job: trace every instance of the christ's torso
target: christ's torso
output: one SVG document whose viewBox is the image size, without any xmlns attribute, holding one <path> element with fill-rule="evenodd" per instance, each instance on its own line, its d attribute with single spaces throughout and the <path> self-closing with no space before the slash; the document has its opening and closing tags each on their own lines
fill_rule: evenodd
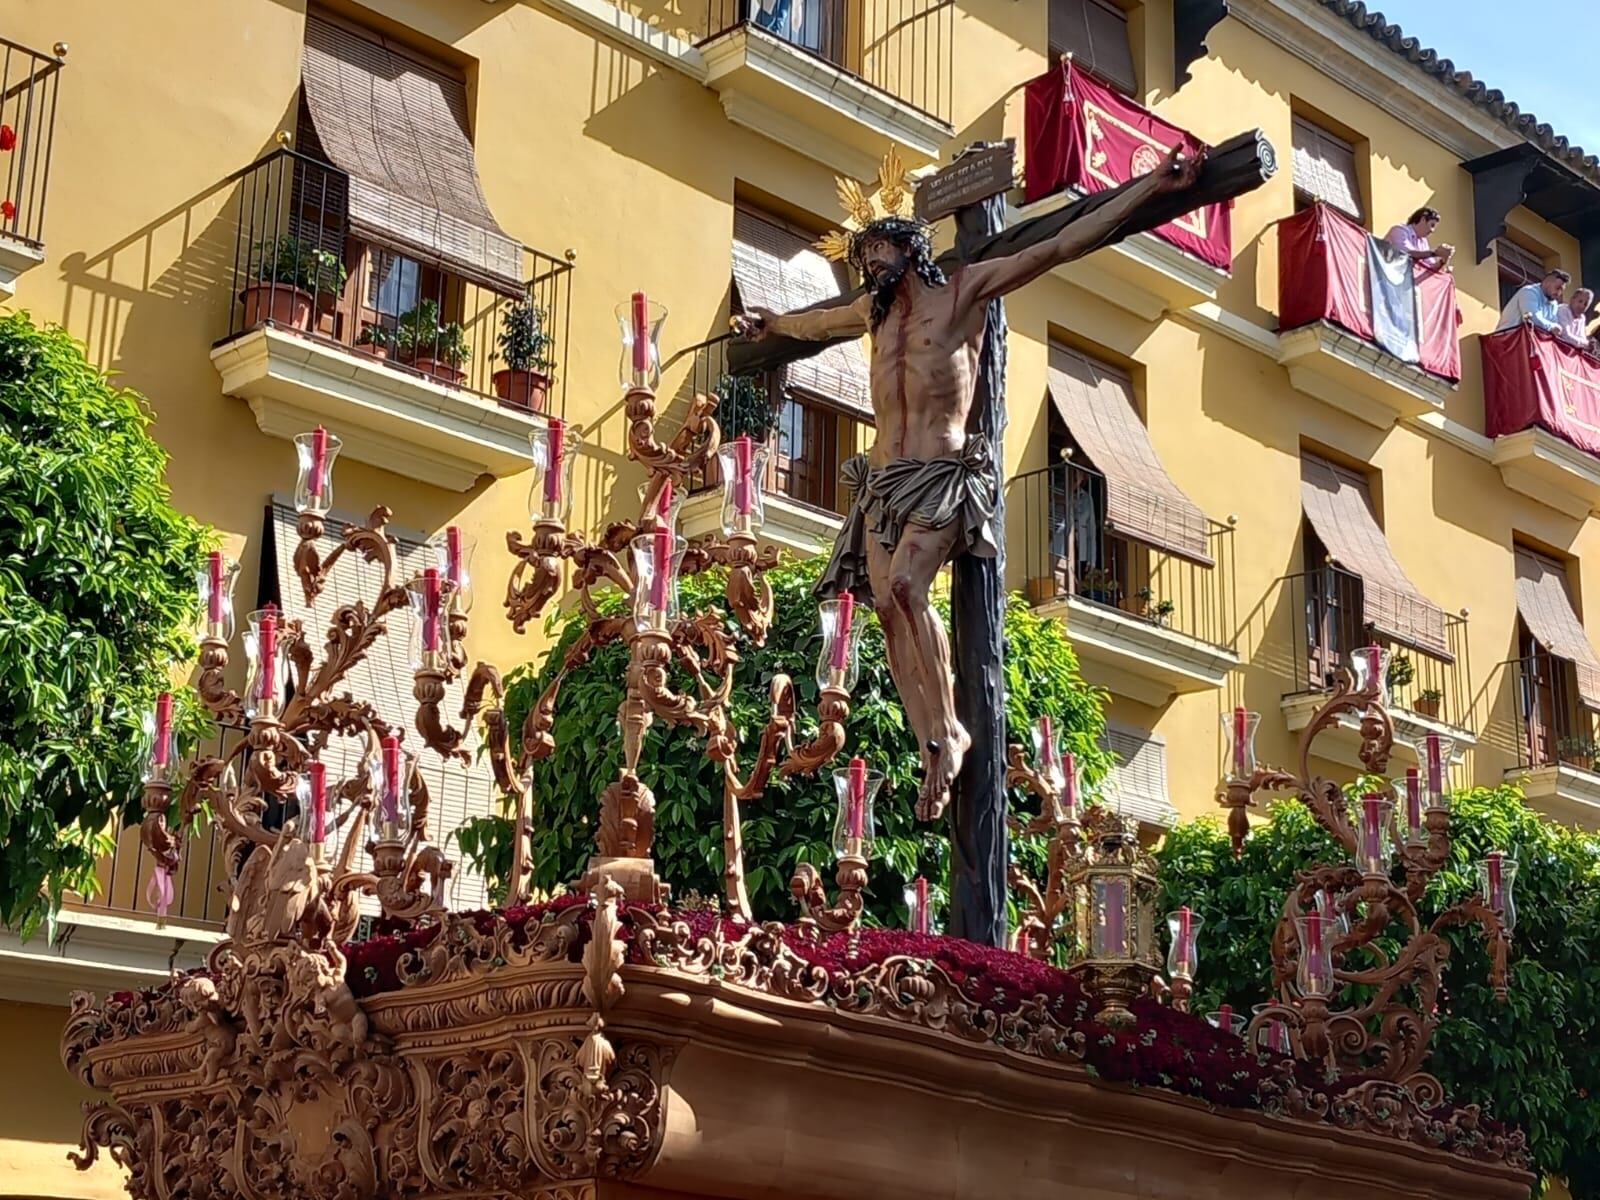
<svg viewBox="0 0 1600 1200">
<path fill-rule="evenodd" d="M 876 468 L 898 459 L 926 460 L 957 455 L 964 446 L 974 393 L 975 370 L 984 326 L 985 307 L 977 306 L 973 315 L 963 315 L 960 300 L 960 272 L 944 287 L 932 288 L 911 277 L 904 281 L 888 316 L 872 336 L 871 387 L 878 434 L 869 459 Z"/>
</svg>

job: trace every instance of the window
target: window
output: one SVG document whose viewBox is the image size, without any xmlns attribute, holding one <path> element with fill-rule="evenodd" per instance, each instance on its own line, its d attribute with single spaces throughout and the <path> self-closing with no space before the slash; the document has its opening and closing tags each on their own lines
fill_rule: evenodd
<svg viewBox="0 0 1600 1200">
<path fill-rule="evenodd" d="M 846 5 L 835 0 L 757 0 L 751 7 L 751 23 L 775 36 L 842 66 L 844 61 Z"/>
<path fill-rule="evenodd" d="M 1108 0 L 1048 0 L 1049 44 L 1052 57 L 1060 57 L 1070 54 L 1076 64 L 1090 70 L 1120 91 L 1131 96 L 1137 91 L 1137 77 L 1130 43 L 1127 14 Z"/>
<path fill-rule="evenodd" d="M 367 256 L 369 267 L 365 306 L 379 317 L 396 318 L 416 307 L 421 282 L 422 268 L 415 260 L 386 250 L 376 249 Z"/>
<path fill-rule="evenodd" d="M 790 394 L 781 399 L 773 439 L 773 451 L 768 486 L 771 491 L 820 510 L 843 513 L 846 499 L 839 486 L 839 470 L 844 460 L 855 453 L 859 424 L 837 410 Z"/>
<path fill-rule="evenodd" d="M 1295 115 L 1293 119 L 1293 182 L 1298 210 L 1320 200 L 1358 221 L 1364 220 L 1355 146 L 1303 116 Z"/>
<path fill-rule="evenodd" d="M 1500 304 L 1503 309 L 1518 289 L 1527 284 L 1540 282 L 1547 272 L 1548 264 L 1545 258 L 1506 238 L 1498 238 L 1495 242 Z"/>
</svg>

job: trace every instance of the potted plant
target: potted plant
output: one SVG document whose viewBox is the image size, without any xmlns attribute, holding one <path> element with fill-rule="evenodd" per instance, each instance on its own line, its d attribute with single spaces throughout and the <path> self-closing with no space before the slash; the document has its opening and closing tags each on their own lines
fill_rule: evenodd
<svg viewBox="0 0 1600 1200">
<path fill-rule="evenodd" d="M 1386 673 L 1387 687 L 1392 696 L 1398 690 L 1408 687 L 1415 680 L 1415 667 L 1408 655 L 1397 653 L 1390 658 Z"/>
<path fill-rule="evenodd" d="M 342 261 L 331 251 L 308 247 L 291 233 L 256 243 L 254 250 L 257 263 L 254 280 L 240 292 L 244 328 L 248 329 L 269 321 L 281 327 L 302 331 L 308 331 L 317 295 L 341 293 L 348 275 Z"/>
<path fill-rule="evenodd" d="M 1108 570 L 1101 568 L 1093 568 L 1084 574 L 1081 583 L 1082 593 L 1087 599 L 1101 603 L 1114 605 L 1122 589 Z"/>
<path fill-rule="evenodd" d="M 497 396 L 506 406 L 533 412 L 545 412 L 552 381 L 553 360 L 551 354 L 553 339 L 543 330 L 547 313 L 526 295 L 512 303 L 505 312 L 497 339 L 500 359 L 506 365 L 492 374 L 492 383 Z"/>
<path fill-rule="evenodd" d="M 1153 623 L 1161 627 L 1166 627 L 1176 607 L 1175 602 L 1169 599 L 1164 599 L 1157 602 L 1147 610 L 1147 614 Z"/>
<path fill-rule="evenodd" d="M 1418 694 L 1413 703 L 1415 712 L 1419 715 L 1437 720 L 1440 715 L 1442 699 L 1442 691 L 1435 688 L 1425 688 Z"/>
<path fill-rule="evenodd" d="M 470 354 L 470 347 L 465 340 L 463 327 L 457 322 L 440 323 L 438 303 L 432 299 L 424 299 L 398 318 L 394 338 L 394 349 L 401 360 L 447 384 L 457 385 L 466 377 L 460 367 Z"/>
<path fill-rule="evenodd" d="M 1560 738 L 1557 744 L 1557 751 L 1559 760 L 1584 770 L 1592 770 L 1597 747 L 1594 739 L 1586 735 L 1577 735 Z"/>
<path fill-rule="evenodd" d="M 357 346 L 380 360 L 387 358 L 396 345 L 396 331 L 380 324 L 366 323 L 357 339 Z"/>
<path fill-rule="evenodd" d="M 716 413 L 724 444 L 739 436 L 748 436 L 758 445 L 766 444 L 776 423 L 776 415 L 763 379 L 753 375 L 738 376 L 724 375 L 715 387 L 719 402 Z"/>
</svg>

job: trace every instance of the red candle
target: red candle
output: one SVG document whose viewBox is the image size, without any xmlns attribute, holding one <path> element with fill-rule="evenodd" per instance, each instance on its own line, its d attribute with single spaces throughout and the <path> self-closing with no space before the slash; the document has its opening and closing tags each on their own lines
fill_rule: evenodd
<svg viewBox="0 0 1600 1200">
<path fill-rule="evenodd" d="M 858 840 L 864 837 L 864 817 L 866 782 L 866 765 L 863 759 L 858 756 L 852 758 L 849 763 L 848 798 L 847 817 L 850 831 L 849 836 Z"/>
<path fill-rule="evenodd" d="M 1191 909 L 1186 906 L 1181 906 L 1178 912 L 1179 924 L 1179 952 L 1177 959 L 1180 968 L 1187 970 L 1192 969 L 1192 916 Z"/>
<path fill-rule="evenodd" d="M 1368 794 L 1363 798 L 1361 831 L 1363 850 L 1364 866 L 1376 863 L 1381 860 L 1381 824 L 1380 797 L 1375 794 Z"/>
<path fill-rule="evenodd" d="M 1408 826 L 1414 837 L 1422 828 L 1422 807 L 1420 779 L 1418 769 L 1414 767 L 1408 767 L 1406 773 L 1406 798 Z"/>
<path fill-rule="evenodd" d="M 1373 643 L 1364 648 L 1364 652 L 1366 656 L 1368 676 L 1368 686 L 1376 686 L 1385 682 L 1380 678 L 1379 671 L 1381 660 L 1381 649 L 1378 644 Z"/>
<path fill-rule="evenodd" d="M 1063 775 L 1062 798 L 1068 820 L 1076 817 L 1077 797 L 1075 763 L 1075 757 L 1071 751 L 1065 751 L 1062 756 L 1063 763 L 1062 770 Z"/>
<path fill-rule="evenodd" d="M 1105 949 L 1110 955 L 1121 956 L 1126 953 L 1126 888 L 1124 879 L 1112 877 L 1105 880 L 1103 893 L 1104 909 Z"/>
<path fill-rule="evenodd" d="M 667 611 L 668 585 L 673 534 L 665 528 L 656 528 L 652 548 L 652 577 L 650 583 L 650 605 L 656 612 L 664 615 Z"/>
<path fill-rule="evenodd" d="M 1290 1050 L 1288 1043 L 1287 1030 L 1282 1020 L 1278 1018 L 1272 1018 L 1268 1024 L 1268 1038 L 1270 1048 L 1282 1054 L 1287 1054 Z"/>
<path fill-rule="evenodd" d="M 451 525 L 446 530 L 447 579 L 458 589 L 464 584 L 462 544 L 462 534 L 459 526 Z"/>
<path fill-rule="evenodd" d="M 656 518 L 662 524 L 669 524 L 673 499 L 673 481 L 669 478 L 664 481 L 656 503 Z"/>
<path fill-rule="evenodd" d="M 207 572 L 208 583 L 207 612 L 208 622 L 213 625 L 219 625 L 223 619 L 223 604 L 225 569 L 224 557 L 221 551 L 211 551 L 208 557 Z"/>
<path fill-rule="evenodd" d="M 1220 1004 L 1217 1011 L 1219 1028 L 1228 1032 L 1233 1032 L 1233 1011 L 1230 1004 L 1225 1002 Z"/>
<path fill-rule="evenodd" d="M 1489 906 L 1497 912 L 1504 912 L 1503 865 L 1503 851 L 1490 851 L 1487 856 L 1488 898 Z"/>
<path fill-rule="evenodd" d="M 1326 918 L 1318 913 L 1312 913 L 1305 918 L 1306 941 L 1305 951 L 1307 962 L 1307 977 L 1309 981 L 1326 983 L 1322 962 L 1323 946 L 1323 925 Z"/>
<path fill-rule="evenodd" d="M 1053 725 L 1050 717 L 1047 713 L 1040 716 L 1038 726 L 1040 735 L 1042 766 L 1048 769 L 1055 761 L 1055 747 L 1053 735 Z"/>
<path fill-rule="evenodd" d="M 561 498 L 561 481 L 564 451 L 564 421 L 559 418 L 548 418 L 547 427 L 548 459 L 544 481 L 544 501 L 548 504 L 558 504 Z"/>
<path fill-rule="evenodd" d="M 321 497 L 324 490 L 324 476 L 326 468 L 328 437 L 326 429 L 319 424 L 312 433 L 312 464 L 308 487 L 309 494 L 313 497 Z"/>
<path fill-rule="evenodd" d="M 439 650 L 439 611 L 441 592 L 441 583 L 438 568 L 428 566 L 423 573 L 424 612 L 422 618 L 422 644 L 425 651 L 433 652 Z"/>
<path fill-rule="evenodd" d="M 308 766 L 311 807 L 310 841 L 320 844 L 326 840 L 326 765 L 314 759 Z"/>
<path fill-rule="evenodd" d="M 399 810 L 400 776 L 400 744 L 398 736 L 389 733 L 382 740 L 382 760 L 384 779 L 384 789 L 382 799 L 382 819 L 389 821 L 397 821 Z"/>
<path fill-rule="evenodd" d="M 152 749 L 152 764 L 158 768 L 164 768 L 169 764 L 173 698 L 171 692 L 162 692 L 157 697 L 155 711 L 154 743 Z"/>
<path fill-rule="evenodd" d="M 1233 712 L 1233 760 L 1235 777 L 1243 778 L 1246 768 L 1247 710 L 1242 706 L 1236 706 Z"/>
<path fill-rule="evenodd" d="M 833 670 L 844 671 L 847 665 L 850 636 L 853 619 L 854 597 L 848 589 L 839 593 L 836 604 L 834 637 L 831 649 L 830 664 Z"/>
<path fill-rule="evenodd" d="M 635 373 L 642 374 L 649 372 L 651 364 L 649 337 L 649 307 L 646 293 L 640 291 L 632 294 L 631 316 L 632 320 L 632 366 Z"/>
<path fill-rule="evenodd" d="M 751 481 L 753 458 L 753 440 L 747 435 L 741 435 L 734 440 L 736 472 L 734 498 L 736 512 L 740 515 L 748 515 L 752 512 L 753 500 Z"/>
<path fill-rule="evenodd" d="M 926 935 L 929 931 L 928 892 L 928 884 L 926 878 L 919 875 L 914 882 L 916 906 L 915 925 L 915 932 Z"/>
<path fill-rule="evenodd" d="M 1433 797 L 1443 794 L 1443 767 L 1440 735 L 1430 732 L 1425 739 L 1429 789 Z"/>
<path fill-rule="evenodd" d="M 275 699 L 275 682 L 277 622 L 276 606 L 270 602 L 264 608 L 259 628 L 260 680 L 260 698 L 264 703 Z"/>
</svg>

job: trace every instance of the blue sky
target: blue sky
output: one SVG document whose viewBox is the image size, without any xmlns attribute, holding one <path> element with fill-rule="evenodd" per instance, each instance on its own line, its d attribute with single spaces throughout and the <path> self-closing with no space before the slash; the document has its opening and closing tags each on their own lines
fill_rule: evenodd
<svg viewBox="0 0 1600 1200">
<path fill-rule="evenodd" d="M 1510 4 L 1492 0 L 1368 0 L 1368 11 L 1380 11 L 1388 21 L 1452 60 L 1457 70 L 1467 70 L 1488 86 L 1500 89 L 1507 97 L 1592 154 L 1600 154 L 1600 102 L 1594 91 L 1596 51 L 1600 49 L 1600 0 L 1530 0 Z"/>
</svg>

